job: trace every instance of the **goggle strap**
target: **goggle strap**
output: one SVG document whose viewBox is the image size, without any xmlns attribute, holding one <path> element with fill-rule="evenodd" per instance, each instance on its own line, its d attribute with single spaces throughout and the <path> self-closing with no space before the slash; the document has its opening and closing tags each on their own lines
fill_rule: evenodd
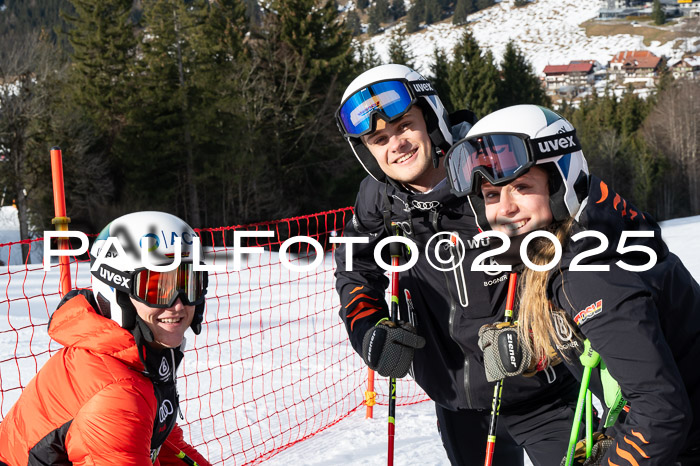
<svg viewBox="0 0 700 466">
<path fill-rule="evenodd" d="M 92 274 L 102 281 L 106 283 L 117 290 L 130 293 L 131 283 L 133 277 L 131 273 L 127 274 L 106 264 L 100 264 L 97 270 L 93 271 Z"/>
<path fill-rule="evenodd" d="M 412 81 L 408 83 L 411 89 L 416 97 L 423 96 L 433 95 L 437 95 L 437 93 L 432 86 L 430 82 L 426 80 L 420 81 Z"/>
<path fill-rule="evenodd" d="M 530 148 L 535 160 L 539 160 L 563 155 L 582 150 L 582 148 L 574 130 L 540 138 L 534 139 L 530 139 Z"/>
</svg>

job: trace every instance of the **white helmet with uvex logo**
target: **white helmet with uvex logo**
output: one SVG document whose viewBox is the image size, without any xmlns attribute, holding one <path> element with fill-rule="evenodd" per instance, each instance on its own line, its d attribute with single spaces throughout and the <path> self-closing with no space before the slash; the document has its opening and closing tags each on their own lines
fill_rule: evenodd
<svg viewBox="0 0 700 466">
<path fill-rule="evenodd" d="M 203 257 L 200 241 L 192 241 L 199 236 L 186 222 L 171 214 L 154 211 L 142 211 L 121 216 L 109 223 L 100 233 L 94 242 L 90 252 L 92 269 L 92 289 L 101 314 L 116 321 L 122 328 L 133 329 L 136 322 L 136 312 L 129 298 L 134 298 L 154 307 L 170 307 L 177 298 L 181 298 L 184 304 L 195 304 L 195 315 L 190 327 L 197 334 L 201 331 L 207 282 L 207 271 L 194 271 L 195 243 L 198 249 L 196 255 L 201 263 Z M 177 243 L 180 243 L 179 267 L 168 275 L 152 273 L 159 269 L 163 271 L 177 261 Z M 166 286 L 174 289 L 166 296 L 163 290 Z"/>
<path fill-rule="evenodd" d="M 588 165 L 575 134 L 575 128 L 570 122 L 552 110 L 536 105 L 523 104 L 504 108 L 496 111 L 479 120 L 470 130 L 465 139 L 471 140 L 486 138 L 491 135 L 505 135 L 512 134 L 532 141 L 532 150 L 537 152 L 535 165 L 539 166 L 547 171 L 549 176 L 550 206 L 555 221 L 563 221 L 577 213 L 582 201 L 587 195 L 589 170 Z M 479 193 L 468 196 L 470 203 L 477 219 L 478 226 L 483 230 L 491 229 L 486 217 L 483 197 Z"/>
<path fill-rule="evenodd" d="M 345 91 L 339 108 L 336 113 L 336 121 L 343 136 L 349 143 L 356 156 L 367 172 L 380 182 L 386 180 L 386 176 L 374 158 L 361 141 L 361 136 L 372 132 L 376 127 L 376 118 L 382 118 L 389 122 L 399 118 L 415 104 L 422 109 L 430 139 L 432 143 L 434 162 L 448 151 L 453 142 L 448 114 L 431 83 L 419 73 L 405 65 L 395 64 L 388 64 L 375 67 L 361 74 L 351 82 Z"/>
</svg>

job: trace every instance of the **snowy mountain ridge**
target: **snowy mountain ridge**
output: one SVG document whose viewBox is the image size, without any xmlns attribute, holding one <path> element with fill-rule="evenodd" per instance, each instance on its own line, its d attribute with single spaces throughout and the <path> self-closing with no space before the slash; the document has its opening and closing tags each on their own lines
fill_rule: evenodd
<svg viewBox="0 0 700 466">
<path fill-rule="evenodd" d="M 618 52 L 628 50 L 649 50 L 658 56 L 665 56 L 669 59 L 680 58 L 684 52 L 697 52 L 700 47 L 700 35 L 687 39 L 677 39 L 666 42 L 652 41 L 649 46 L 644 44 L 642 35 L 621 34 L 608 36 L 587 36 L 581 23 L 597 17 L 601 4 L 600 0 L 537 0 L 524 7 L 514 7 L 514 0 L 504 0 L 493 6 L 469 15 L 467 26 L 453 26 L 449 20 L 429 25 L 406 38 L 415 60 L 415 66 L 422 73 L 429 74 L 436 47 L 451 53 L 463 33 L 463 28 L 468 27 L 483 50 L 490 49 L 497 63 L 501 63 L 507 42 L 512 39 L 529 60 L 537 74 L 541 74 L 547 64 L 566 64 L 571 60 L 596 60 L 603 66 Z M 400 22 L 388 28 L 383 33 L 368 39 L 364 44 L 372 44 L 383 61 L 388 62 L 388 46 L 393 29 L 404 23 Z"/>
</svg>

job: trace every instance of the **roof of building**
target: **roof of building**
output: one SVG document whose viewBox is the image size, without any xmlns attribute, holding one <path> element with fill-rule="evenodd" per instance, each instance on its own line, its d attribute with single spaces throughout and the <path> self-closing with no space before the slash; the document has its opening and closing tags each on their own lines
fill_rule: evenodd
<svg viewBox="0 0 700 466">
<path fill-rule="evenodd" d="M 696 67 L 700 67 L 700 56 L 689 56 L 691 57 L 686 57 L 678 59 L 669 60 L 668 65 L 670 68 L 677 67 L 690 67 L 694 68 Z"/>
<path fill-rule="evenodd" d="M 656 68 L 662 59 L 649 51 L 645 50 L 643 51 L 627 51 L 619 52 L 611 59 L 610 63 L 622 63 L 624 67 L 641 68 Z"/>
<path fill-rule="evenodd" d="M 542 72 L 546 75 L 566 74 L 571 73 L 588 73 L 592 72 L 593 68 L 593 63 L 589 62 L 579 61 L 573 61 L 566 65 L 547 65 Z"/>
</svg>

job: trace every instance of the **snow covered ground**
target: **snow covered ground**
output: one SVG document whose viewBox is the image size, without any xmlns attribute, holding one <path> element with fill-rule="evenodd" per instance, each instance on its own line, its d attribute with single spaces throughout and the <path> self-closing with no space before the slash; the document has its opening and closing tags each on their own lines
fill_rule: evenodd
<svg viewBox="0 0 700 466">
<path fill-rule="evenodd" d="M 468 16 L 468 25 L 481 48 L 491 50 L 498 64 L 501 60 L 507 42 L 512 39 L 529 60 L 539 75 L 547 64 L 568 64 L 570 60 L 596 60 L 604 66 L 617 52 L 628 50 L 649 50 L 659 56 L 664 55 L 669 58 L 674 58 L 686 51 L 698 51 L 700 35 L 689 40 L 679 39 L 664 43 L 654 41 L 648 46 L 644 45 L 642 36 L 625 34 L 587 37 L 580 24 L 597 16 L 601 4 L 600 0 L 536 0 L 525 7 L 515 8 L 512 0 L 505 0 L 493 6 Z M 449 20 L 441 23 L 431 25 L 419 32 L 409 35 L 407 40 L 411 51 L 416 58 L 416 68 L 427 75 L 433 60 L 435 48 L 439 48 L 450 53 L 463 34 L 463 28 L 453 26 Z M 390 27 L 382 34 L 369 39 L 384 62 L 388 59 L 388 46 L 392 30 Z"/>
<path fill-rule="evenodd" d="M 12 280 L 9 286 L 3 283 L 1 288 L 11 297 L 28 296 L 32 312 L 29 318 L 23 299 L 13 302 L 11 312 L 4 303 L 0 307 L 0 322 L 0 331 L 5 330 L 9 322 L 18 332 L 18 341 L 0 341 L 0 383 L 4 386 L 15 386 L 19 377 L 26 383 L 48 357 L 47 347 L 54 351 L 60 346 L 50 341 L 43 327 L 37 332 L 31 325 L 45 324 L 57 302 L 58 277 L 54 270 L 51 274 L 30 273 L 27 280 Z M 341 464 L 346 465 L 382 465 L 386 463 L 387 406 L 376 406 L 373 419 L 364 419 L 364 410 L 359 410 L 344 420 L 322 432 L 266 460 L 265 464 L 276 466 Z M 395 462 L 402 465 L 449 465 L 436 428 L 436 423 L 432 402 L 425 402 L 413 405 L 398 407 L 396 415 Z M 241 397 L 248 396 L 234 389 L 217 391 L 211 386 L 220 383 L 213 374 L 210 380 L 200 374 L 195 382 L 181 391 L 187 394 L 185 416 L 190 422 L 199 417 L 206 417 L 209 401 L 196 399 L 199 388 L 208 390 L 208 397 L 222 396 L 216 403 L 224 409 L 224 415 L 235 419 L 228 426 L 236 426 L 240 415 L 249 420 L 290 401 L 283 395 L 283 399 L 258 399 L 255 403 L 241 404 Z M 663 236 L 671 250 L 681 257 L 696 279 L 700 280 L 700 242 L 696 233 L 700 227 L 700 216 L 662 222 Z M 283 320 L 287 320 L 285 333 L 296 334 L 310 331 L 308 324 L 294 318 L 305 307 L 303 302 L 284 316 L 279 315 L 261 322 L 256 315 L 251 318 L 259 330 L 277 325 Z M 197 347 L 206 346 L 209 358 L 222 359 L 230 356 L 219 343 L 219 335 L 211 330 L 201 341 L 202 335 L 196 339 Z M 234 280 L 232 293 L 244 286 L 258 287 L 269 275 L 256 277 L 251 273 L 244 284 Z M 249 323 L 239 321 L 227 325 L 225 314 L 217 325 L 226 337 L 231 329 L 222 327 L 246 329 Z M 225 446 L 220 453 L 214 453 L 211 459 L 227 465 L 242 464 L 239 457 L 227 458 Z M 316 366 L 308 369 L 322 371 L 334 362 L 332 354 L 313 359 Z M 192 374 L 195 369 L 206 370 L 208 360 L 190 361 L 186 359 L 186 373 Z M 90 286 L 86 267 L 81 267 L 76 276 L 75 286 Z M 14 392 L 4 394 L 3 406 L 9 406 L 20 393 Z M 8 226 L 0 223 L 0 244 L 7 241 Z M 314 328 L 327 328 L 330 323 L 323 318 L 312 324 Z M 230 352 L 252 351 L 248 346 L 234 344 Z M 345 339 L 345 335 L 339 331 L 328 344 Z M 257 370 L 270 363 L 267 359 L 258 359 Z M 36 365 L 33 358 L 13 359 L 14 353 L 21 356 L 36 355 Z M 207 312 L 216 312 L 219 307 L 211 302 Z M 197 425 L 194 430 L 207 434 L 208 430 Z M 228 292 L 217 288 L 217 295 L 226 296 Z M 269 339 L 258 343 L 263 347 L 269 347 Z M 320 283 L 325 288 L 332 289 L 332 283 Z M 285 380 L 275 380 L 273 384 L 285 385 Z M 331 312 L 329 319 L 337 320 L 336 312 Z M 21 270 L 24 266 L 11 266 L 11 270 Z M 271 298 L 277 301 L 285 296 L 275 296 Z M 245 371 L 252 371 L 252 367 L 245 366 Z M 347 401 L 352 408 L 355 401 Z M 305 328 L 294 329 L 294 325 Z M 236 374 L 230 374 L 235 380 Z M 269 421 L 262 426 L 269 426 Z"/>
</svg>

